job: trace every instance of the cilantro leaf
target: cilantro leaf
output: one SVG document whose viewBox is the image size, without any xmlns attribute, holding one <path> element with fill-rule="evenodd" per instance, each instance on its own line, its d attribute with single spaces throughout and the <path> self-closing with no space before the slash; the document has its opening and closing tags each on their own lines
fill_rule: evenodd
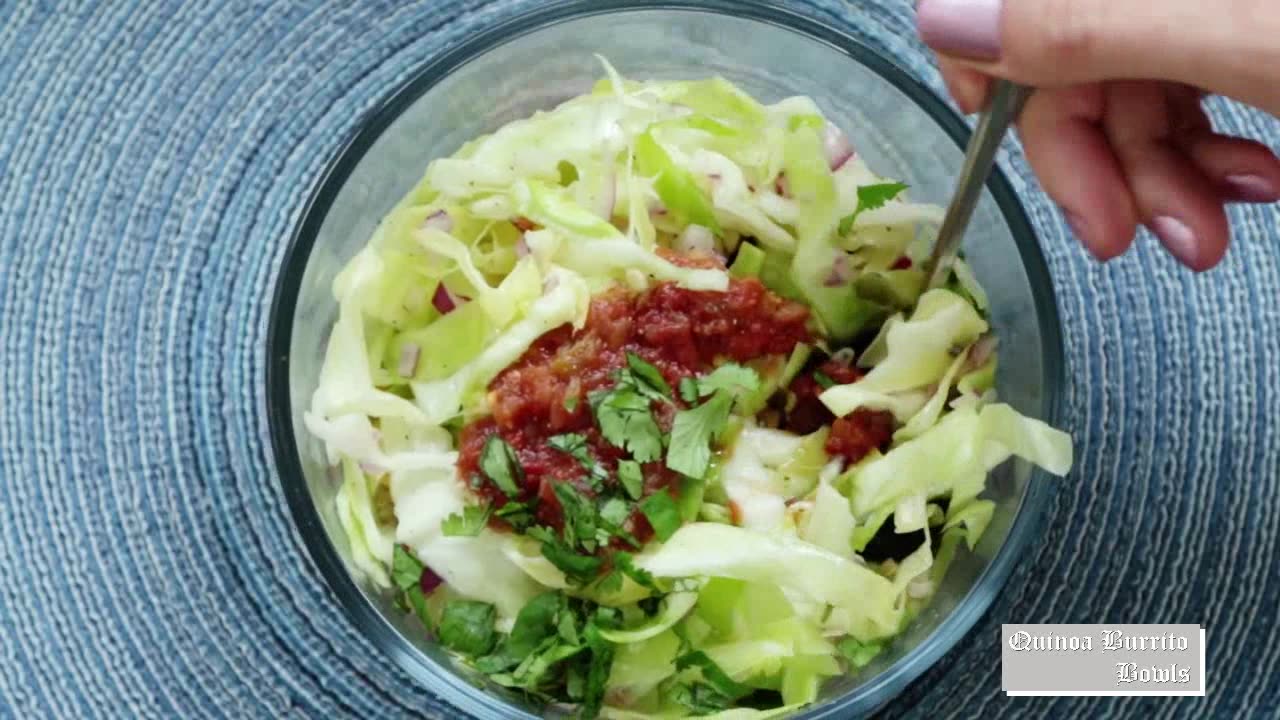
<svg viewBox="0 0 1280 720">
<path fill-rule="evenodd" d="M 604 698 L 606 686 L 614 656 L 614 646 L 601 635 L 598 617 L 586 626 L 584 636 L 591 651 L 590 664 L 587 673 L 581 706 L 581 716 L 587 718 L 594 718 L 599 714 Z"/>
<path fill-rule="evenodd" d="M 571 413 L 575 411 L 579 402 L 579 398 L 575 395 L 569 395 L 564 398 L 563 402 L 563 406 L 567 411 Z"/>
<path fill-rule="evenodd" d="M 670 445 L 666 460 L 667 467 L 690 477 L 703 478 L 709 468 L 711 457 L 710 444 L 724 432 L 733 400 L 732 395 L 721 389 L 702 405 L 695 408 L 681 411 L 676 414 L 672 428 Z"/>
<path fill-rule="evenodd" d="M 392 572 L 392 578 L 394 583 L 399 589 L 407 591 L 412 587 L 418 586 L 425 566 L 408 552 L 403 545 L 396 545 L 394 550 Z"/>
<path fill-rule="evenodd" d="M 522 660 L 535 650 L 542 641 L 556 634 L 557 630 L 557 618 L 564 606 L 564 599 L 560 592 L 550 591 L 537 596 L 527 602 L 518 614 L 513 627 L 505 644 L 505 649 L 512 655 Z"/>
<path fill-rule="evenodd" d="M 554 484 L 553 491 L 561 506 L 564 519 L 563 536 L 566 543 L 570 548 L 580 545 L 589 551 L 594 551 L 596 542 L 596 511 L 592 502 L 568 482 L 559 482 Z"/>
<path fill-rule="evenodd" d="M 686 403 L 691 405 L 697 402 L 700 397 L 697 380 L 692 377 L 683 377 L 679 384 L 679 392 L 680 396 Z"/>
<path fill-rule="evenodd" d="M 640 393 L 654 399 L 666 400 L 671 397 L 671 389 L 660 371 L 653 365 L 635 353 L 627 352 L 626 358 L 631 377 L 629 381 Z"/>
<path fill-rule="evenodd" d="M 909 186 L 899 182 L 885 183 L 861 186 L 857 188 L 858 202 L 857 207 L 853 213 L 842 218 L 839 224 L 838 233 L 843 236 L 850 232 L 858 215 L 865 211 L 877 209 L 884 206 L 888 202 L 896 197 Z"/>
<path fill-rule="evenodd" d="M 751 689 L 738 683 L 730 678 L 711 658 L 701 651 L 693 651 L 676 659 L 676 667 L 678 671 L 691 667 L 697 667 L 701 672 L 703 680 L 715 691 L 731 700 L 735 700 L 749 693 Z"/>
<path fill-rule="evenodd" d="M 736 394 L 740 392 L 753 392 L 760 387 L 760 378 L 756 370 L 733 363 L 728 363 L 721 366 L 709 374 L 697 380 L 697 387 L 700 396 L 709 396 L 718 391 L 723 390 Z"/>
<path fill-rule="evenodd" d="M 524 476 L 514 449 L 498 435 L 490 435 L 483 446 L 480 458 L 480 468 L 489 479 L 508 497 L 515 497 L 519 492 L 519 485 L 523 482 Z"/>
<path fill-rule="evenodd" d="M 592 486 L 598 489 L 608 477 L 607 471 L 596 460 L 592 455 L 585 436 L 579 433 L 568 433 L 551 436 L 548 440 L 548 445 L 554 449 L 570 455 L 575 459 L 589 472 Z"/>
<path fill-rule="evenodd" d="M 445 605 L 443 611 L 438 632 L 439 639 L 444 646 L 471 657 L 487 654 L 493 647 L 496 641 L 496 632 L 494 626 L 497 611 L 492 604 L 482 602 L 462 600 L 453 600 Z"/>
<path fill-rule="evenodd" d="M 682 517 L 679 507 L 666 490 L 660 490 L 643 500 L 640 505 L 641 510 L 648 520 L 659 540 L 666 541 L 678 530 L 682 523 Z"/>
<path fill-rule="evenodd" d="M 536 498 L 529 502 L 521 502 L 509 501 L 494 512 L 495 516 L 502 519 L 518 531 L 528 528 L 534 521 L 534 510 L 536 506 Z"/>
<path fill-rule="evenodd" d="M 550 529 L 540 526 L 529 529 L 526 534 L 542 542 L 541 554 L 565 574 L 568 579 L 581 584 L 590 581 L 598 575 L 602 562 L 600 558 L 578 554 Z"/>
<path fill-rule="evenodd" d="M 625 529 L 625 524 L 632 514 L 631 506 L 626 502 L 618 498 L 611 498 L 602 505 L 599 515 L 600 523 L 605 531 L 605 537 L 599 544 L 603 546 L 608 543 L 608 535 L 616 536 L 621 538 L 638 549 L 641 545 L 637 538 Z"/>
<path fill-rule="evenodd" d="M 413 611 L 427 629 L 430 632 L 433 626 L 433 622 L 428 609 L 426 595 L 423 591 L 420 584 L 417 584 L 407 589 L 404 594 L 407 604 Z"/>
<path fill-rule="evenodd" d="M 445 518 L 441 524 L 442 534 L 447 537 L 475 537 L 480 533 L 487 523 L 493 511 L 492 506 L 486 503 L 482 505 L 471 505 L 464 508 L 461 514 L 455 513 Z"/>
<path fill-rule="evenodd" d="M 826 389 L 833 387 L 837 384 L 831 377 L 820 371 L 816 371 L 811 375 L 815 381 L 821 388 Z"/>
<path fill-rule="evenodd" d="M 662 452 L 662 434 L 651 414 L 650 400 L 633 389 L 623 387 L 595 394 L 594 407 L 598 424 L 605 439 L 614 446 L 629 451 L 637 462 L 648 462 L 658 459 Z"/>
<path fill-rule="evenodd" d="M 729 709 L 733 701 L 708 685 L 700 683 L 683 684 L 672 685 L 669 691 L 671 700 L 687 709 L 694 715 L 711 715 Z"/>
<path fill-rule="evenodd" d="M 631 510 L 626 502 L 617 498 L 610 498 L 602 507 L 600 511 L 600 519 L 611 526 L 621 528 L 631 514 Z"/>
<path fill-rule="evenodd" d="M 632 460 L 623 460 L 618 463 L 617 471 L 619 480 L 627 494 L 634 500 L 639 500 L 643 492 L 643 476 L 642 469 L 639 463 Z"/>
<path fill-rule="evenodd" d="M 613 559 L 615 567 L 621 572 L 643 587 L 653 590 L 658 590 L 654 576 L 645 569 L 637 567 L 634 563 L 634 556 L 627 552 L 620 551 L 614 554 Z"/>
</svg>

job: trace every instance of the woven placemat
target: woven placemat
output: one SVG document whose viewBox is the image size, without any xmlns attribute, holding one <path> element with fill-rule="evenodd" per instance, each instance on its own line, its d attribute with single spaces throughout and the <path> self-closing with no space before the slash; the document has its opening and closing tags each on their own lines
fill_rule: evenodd
<svg viewBox="0 0 1280 720">
<path fill-rule="evenodd" d="M 0 293 L 0 716 L 20 718 L 325 717 L 457 717 L 357 634 L 326 590 L 293 530 L 273 469 L 264 410 L 264 351 L 268 304 L 285 241 L 320 170 L 358 121 L 413 70 L 475 29 L 532 2 L 216 1 L 0 2 Z M 1015 160 L 1012 174 L 1046 248 L 1062 310 L 1069 367 L 1065 417 L 1078 442 L 1078 467 L 1056 492 L 1043 541 L 1021 564 L 993 609 L 965 640 L 886 712 L 893 717 L 1242 717 L 1276 711 L 1280 691 L 1277 540 L 1280 488 L 1280 217 L 1275 208 L 1232 209 L 1238 239 L 1221 269 L 1199 277 L 1180 270 L 1145 237 L 1131 254 L 1104 267 L 1089 262 Z M 1206 698 L 1005 698 L 999 690 L 999 622 L 1200 622 L 1208 628 L 1209 686 Z M 940 80 L 914 35 L 909 1 L 805 4 L 804 11 L 854 34 L 940 88 Z M 1260 115 L 1218 103 L 1214 118 L 1222 129 L 1280 144 L 1280 125 Z"/>
</svg>

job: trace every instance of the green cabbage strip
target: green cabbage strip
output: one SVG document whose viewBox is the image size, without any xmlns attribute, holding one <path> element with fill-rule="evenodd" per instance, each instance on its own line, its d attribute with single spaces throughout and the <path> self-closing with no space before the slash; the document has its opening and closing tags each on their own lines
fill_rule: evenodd
<svg viewBox="0 0 1280 720">
<path fill-rule="evenodd" d="M 502 370 L 519 358 L 539 337 L 561 325 L 572 323 L 580 327 L 585 320 L 590 298 L 586 283 L 577 274 L 563 270 L 555 270 L 547 276 L 555 283 L 551 290 L 530 304 L 524 317 L 495 337 L 481 353 L 451 376 L 434 381 L 412 384 L 414 397 L 422 413 L 432 424 L 442 424 L 465 410 L 477 412 L 484 401 L 483 388 Z"/>
<path fill-rule="evenodd" d="M 910 320 L 895 322 L 883 336 L 883 355 L 868 374 L 855 383 L 832 387 L 821 394 L 820 399 L 837 416 L 845 415 L 861 406 L 862 402 L 873 401 L 877 406 L 901 412 L 902 408 L 879 399 L 887 394 L 916 389 L 939 382 L 954 364 L 958 353 L 987 331 L 988 325 L 967 301 L 955 294 L 942 288 L 924 294 Z M 866 352 L 871 353 L 877 347 L 875 342 Z"/>
<path fill-rule="evenodd" d="M 813 601 L 844 609 L 850 617 L 850 634 L 861 640 L 872 640 L 896 633 L 899 618 L 892 583 L 863 565 L 791 537 L 713 523 L 693 523 L 682 528 L 653 555 L 642 559 L 643 567 L 656 576 L 672 578 L 689 577 L 729 578 L 774 585 Z"/>
<path fill-rule="evenodd" d="M 935 425 L 914 439 L 898 445 L 878 459 L 863 463 L 852 470 L 852 508 L 855 516 L 864 519 L 895 508 L 900 501 L 911 496 L 938 497 L 950 494 L 952 503 L 961 506 L 980 492 L 988 472 L 1011 456 L 1017 456 L 1056 475 L 1064 475 L 1072 464 L 1072 445 L 1070 436 L 1038 420 L 1020 415 L 1008 405 L 994 404 L 981 409 L 969 408 L 953 410 Z"/>
</svg>

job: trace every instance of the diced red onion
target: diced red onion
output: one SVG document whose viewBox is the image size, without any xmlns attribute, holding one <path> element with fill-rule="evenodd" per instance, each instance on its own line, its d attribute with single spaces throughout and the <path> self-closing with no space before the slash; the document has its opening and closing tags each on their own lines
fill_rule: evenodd
<svg viewBox="0 0 1280 720">
<path fill-rule="evenodd" d="M 684 229 L 677 239 L 677 249 L 683 252 L 701 251 L 707 253 L 715 252 L 715 237 L 709 229 L 700 225 L 692 224 Z"/>
<path fill-rule="evenodd" d="M 602 181 L 602 192 L 598 200 L 598 204 L 596 208 L 597 214 L 605 220 L 611 220 L 614 213 L 616 202 L 616 183 L 614 174 L 611 170 Z"/>
<path fill-rule="evenodd" d="M 423 571 L 420 577 L 419 584 L 421 589 L 424 594 L 429 594 L 443 584 L 443 579 L 428 567 L 424 567 Z"/>
<path fill-rule="evenodd" d="M 897 259 L 891 267 L 892 270 L 898 270 L 909 269 L 913 266 L 913 262 L 911 258 L 905 255 L 903 255 Z"/>
<path fill-rule="evenodd" d="M 421 353 L 421 348 L 415 343 L 407 343 L 402 347 L 398 363 L 397 370 L 401 377 L 412 377 L 416 372 Z"/>
<path fill-rule="evenodd" d="M 998 336 L 989 333 L 979 338 L 971 347 L 964 365 L 966 372 L 980 368 L 985 365 L 995 351 L 998 344 Z"/>
<path fill-rule="evenodd" d="M 850 142 L 841 129 L 830 123 L 826 123 L 824 131 L 824 151 L 830 167 L 833 171 L 842 168 L 855 154 Z"/>
<path fill-rule="evenodd" d="M 439 283 L 432 300 L 432 303 L 436 310 L 442 314 L 447 314 L 455 309 L 460 304 L 460 299 L 451 293 L 444 283 Z"/>
<path fill-rule="evenodd" d="M 830 271 L 824 280 L 823 284 L 827 287 L 840 287 L 846 285 L 851 281 L 853 272 L 848 257 L 845 253 L 842 252 L 837 254 L 834 260 Z"/>
<path fill-rule="evenodd" d="M 515 251 L 518 258 L 523 258 L 528 256 L 531 252 L 523 233 L 518 238 L 515 245 Z"/>
<path fill-rule="evenodd" d="M 423 223 L 423 228 L 430 228 L 439 230 L 443 232 L 450 232 L 453 228 L 453 220 L 449 214 L 443 210 L 439 210 L 426 218 Z"/>
</svg>

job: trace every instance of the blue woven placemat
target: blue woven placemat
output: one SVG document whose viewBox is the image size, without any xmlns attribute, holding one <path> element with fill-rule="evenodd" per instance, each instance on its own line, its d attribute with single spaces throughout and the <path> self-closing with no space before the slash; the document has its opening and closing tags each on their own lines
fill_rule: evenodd
<svg viewBox="0 0 1280 720">
<path fill-rule="evenodd" d="M 294 533 L 273 472 L 263 408 L 266 312 L 285 240 L 321 167 L 364 114 L 416 67 L 478 27 L 531 2 L 216 1 L 58 3 L 0 0 L 0 393 L 0 718 L 455 717 L 353 631 L 323 585 Z M 1222 268 L 1200 277 L 1178 270 L 1147 238 L 1126 258 L 1098 267 L 1071 242 L 1051 206 L 1014 172 L 1049 256 L 1064 320 L 1070 375 L 1065 414 L 1080 448 L 1077 468 L 1056 493 L 1045 539 L 1022 563 L 992 611 L 959 646 L 887 711 L 892 717 L 1241 717 L 1276 713 L 1280 690 L 1280 569 L 1275 558 L 1280 508 L 1280 216 L 1275 208 L 1232 209 L 1237 241 Z M 999 692 L 999 622 L 1200 622 L 1208 628 L 1209 685 L 1207 698 L 1006 698 Z M 939 88 L 939 78 L 915 38 L 906 0 L 808 3 L 806 11 L 877 46 Z M 1273 119 L 1219 103 L 1214 117 L 1221 128 L 1278 144 L 1280 128 Z"/>
</svg>

